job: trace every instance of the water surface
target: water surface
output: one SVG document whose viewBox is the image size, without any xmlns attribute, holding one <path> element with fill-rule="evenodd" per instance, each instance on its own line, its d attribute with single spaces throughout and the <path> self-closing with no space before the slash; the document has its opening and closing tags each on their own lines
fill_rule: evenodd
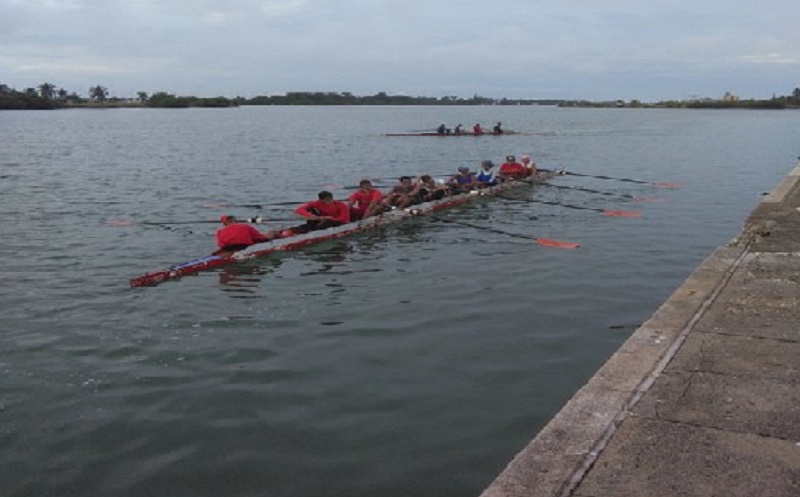
<svg viewBox="0 0 800 497">
<path fill-rule="evenodd" d="M 87 496 L 432 496 L 477 495 L 643 320 L 647 319 L 705 256 L 737 234 L 745 217 L 796 163 L 799 114 L 790 111 L 579 109 L 540 107 L 245 107 L 240 109 L 5 111 L 0 114 L 0 232 L 2 260 L 0 359 L 0 481 L 8 496 L 74 495 Z M 215 220 L 223 213 L 287 218 L 291 209 L 265 204 L 312 199 L 326 183 L 355 184 L 359 178 L 448 173 L 458 167 L 528 152 L 542 166 L 595 175 L 683 183 L 685 188 L 665 191 L 645 184 L 569 176 L 554 180 L 554 184 L 607 191 L 615 196 L 543 187 L 515 193 L 517 200 L 492 199 L 449 212 L 451 218 L 521 234 L 580 242 L 580 250 L 546 249 L 521 239 L 422 218 L 295 253 L 251 262 L 143 289 L 128 288 L 129 278 L 211 252 L 215 223 L 148 226 L 143 221 Z M 500 120 L 508 128 L 553 134 L 471 138 L 385 138 L 382 133 Z M 531 198 L 589 208 L 642 211 L 642 219 L 605 217 L 595 211 L 532 203 Z M 617 195 L 660 197 L 662 201 L 639 203 Z M 264 204 L 262 210 L 224 205 Z"/>
</svg>

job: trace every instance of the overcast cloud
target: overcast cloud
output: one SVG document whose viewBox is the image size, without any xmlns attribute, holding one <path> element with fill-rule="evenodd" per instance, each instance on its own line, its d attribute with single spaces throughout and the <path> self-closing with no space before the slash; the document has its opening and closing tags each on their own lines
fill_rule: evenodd
<svg viewBox="0 0 800 497">
<path fill-rule="evenodd" d="M 104 85 L 112 96 L 135 96 L 138 91 L 165 91 L 181 95 L 247 97 L 297 91 L 348 91 L 360 96 L 378 93 L 436 96 L 534 98 L 637 99 L 649 101 L 719 96 L 728 91 L 748 99 L 790 94 L 800 83 L 800 0 L 652 0 L 492 0 L 216 0 L 0 0 L 0 82 L 21 90 L 48 82 L 86 96 L 90 86 Z"/>
</svg>

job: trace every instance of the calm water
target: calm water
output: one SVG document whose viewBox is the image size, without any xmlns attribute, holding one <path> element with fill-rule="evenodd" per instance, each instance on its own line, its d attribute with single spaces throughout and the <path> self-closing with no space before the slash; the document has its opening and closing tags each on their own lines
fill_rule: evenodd
<svg viewBox="0 0 800 497">
<path fill-rule="evenodd" d="M 469 496 L 478 494 L 642 321 L 648 317 L 710 251 L 737 235 L 747 214 L 797 162 L 800 113 L 787 111 L 576 110 L 532 107 L 399 107 L 343 108 L 288 107 L 217 110 L 104 110 L 0 113 L 0 268 L 4 277 L 0 290 L 0 484 L 6 496 Z M 215 223 L 150 226 L 140 222 L 213 220 L 223 213 L 287 217 L 288 208 L 219 206 L 310 200 L 325 183 L 354 184 L 360 177 L 449 172 L 455 167 L 527 152 L 541 165 L 589 174 L 684 183 L 682 190 L 661 190 L 642 184 L 567 176 L 553 183 L 629 195 L 661 197 L 661 202 L 633 203 L 621 197 L 543 187 L 518 193 L 518 201 L 496 199 L 446 213 L 453 218 L 517 233 L 582 243 L 579 250 L 549 249 L 495 233 L 423 219 L 303 251 L 143 289 L 128 288 L 130 277 L 211 252 Z M 510 129 L 555 132 L 551 135 L 445 139 L 382 137 L 381 133 L 501 120 Z M 641 210 L 643 219 L 605 217 L 594 211 L 531 203 L 532 198 L 591 208 Z"/>
</svg>

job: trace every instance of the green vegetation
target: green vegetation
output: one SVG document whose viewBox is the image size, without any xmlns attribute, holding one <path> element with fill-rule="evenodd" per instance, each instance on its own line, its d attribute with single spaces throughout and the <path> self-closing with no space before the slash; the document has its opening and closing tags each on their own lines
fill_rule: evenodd
<svg viewBox="0 0 800 497">
<path fill-rule="evenodd" d="M 88 88 L 88 98 L 82 98 L 78 94 L 56 86 L 51 83 L 42 83 L 36 88 L 28 88 L 22 91 L 13 89 L 4 84 L 0 84 L 0 109 L 47 109 L 85 107 L 144 107 L 167 108 L 210 107 L 232 107 L 242 105 L 553 105 L 563 107 L 639 108 L 702 108 L 725 109 L 734 108 L 757 109 L 779 109 L 800 107 L 800 88 L 795 88 L 790 95 L 761 100 L 741 100 L 727 93 L 722 99 L 699 99 L 646 103 L 636 100 L 618 100 L 597 102 L 582 100 L 534 99 L 494 99 L 475 95 L 469 99 L 453 96 L 439 97 L 415 97 L 400 95 L 389 95 L 384 92 L 369 96 L 356 96 L 348 92 L 290 92 L 280 96 L 258 96 L 250 99 L 218 97 L 206 98 L 191 96 L 178 96 L 165 92 L 157 92 L 150 95 L 145 92 L 138 92 L 136 98 L 109 97 L 109 90 L 101 84 Z"/>
</svg>

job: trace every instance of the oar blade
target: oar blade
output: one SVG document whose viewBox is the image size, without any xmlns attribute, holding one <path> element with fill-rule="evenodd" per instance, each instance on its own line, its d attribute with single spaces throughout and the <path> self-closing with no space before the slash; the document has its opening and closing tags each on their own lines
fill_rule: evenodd
<svg viewBox="0 0 800 497">
<path fill-rule="evenodd" d="M 602 211 L 603 215 L 613 217 L 621 217 L 638 218 L 642 218 L 642 213 L 633 211 L 613 210 L 609 210 L 607 209 Z"/>
<path fill-rule="evenodd" d="M 128 220 L 116 219 L 108 219 L 105 224 L 109 226 L 120 227 L 126 227 L 131 226 L 135 223 L 133 222 Z"/>
<path fill-rule="evenodd" d="M 533 241 L 541 246 L 554 248 L 571 249 L 575 249 L 581 246 L 580 244 L 572 242 L 562 241 L 546 238 L 537 238 Z"/>
</svg>

